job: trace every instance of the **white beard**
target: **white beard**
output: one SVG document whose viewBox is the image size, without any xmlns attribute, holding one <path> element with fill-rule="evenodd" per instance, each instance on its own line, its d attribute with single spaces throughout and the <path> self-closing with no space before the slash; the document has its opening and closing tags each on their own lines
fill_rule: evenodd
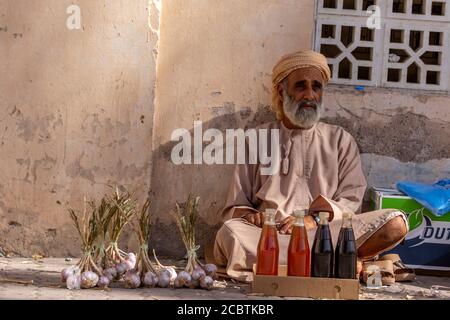
<svg viewBox="0 0 450 320">
<path fill-rule="evenodd" d="M 315 108 L 308 107 L 306 108 L 300 106 L 305 103 L 304 101 L 296 102 L 289 96 L 285 90 L 283 90 L 283 110 L 285 115 L 290 121 L 294 125 L 299 127 L 303 129 L 310 129 L 320 120 L 322 112 L 322 100 L 318 104 L 314 103 Z"/>
</svg>

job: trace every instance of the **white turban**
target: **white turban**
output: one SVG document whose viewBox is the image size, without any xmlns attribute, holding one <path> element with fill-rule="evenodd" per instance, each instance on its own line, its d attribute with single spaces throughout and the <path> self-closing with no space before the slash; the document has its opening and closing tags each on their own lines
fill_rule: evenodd
<svg viewBox="0 0 450 320">
<path fill-rule="evenodd" d="M 299 69 L 312 67 L 318 69 L 322 75 L 323 80 L 327 83 L 330 80 L 331 72 L 325 56 L 317 52 L 310 50 L 304 50 L 288 54 L 282 57 L 273 69 L 272 78 L 272 107 L 277 113 L 277 118 L 281 117 L 280 111 L 282 107 L 282 102 L 278 93 L 278 85 L 290 74 L 294 71 Z"/>
</svg>

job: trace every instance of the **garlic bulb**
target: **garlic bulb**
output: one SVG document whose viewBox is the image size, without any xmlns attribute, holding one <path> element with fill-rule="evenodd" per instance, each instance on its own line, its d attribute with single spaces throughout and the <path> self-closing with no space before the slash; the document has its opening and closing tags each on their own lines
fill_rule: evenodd
<svg viewBox="0 0 450 320">
<path fill-rule="evenodd" d="M 66 287 L 70 290 L 79 290 L 81 287 L 81 277 L 78 275 L 71 275 L 67 278 L 66 283 Z"/>
<path fill-rule="evenodd" d="M 101 288 L 105 288 L 109 286 L 110 282 L 110 279 L 106 276 L 101 276 L 98 281 L 97 286 Z"/>
<path fill-rule="evenodd" d="M 175 269 L 171 267 L 167 267 L 166 270 L 168 270 L 170 274 L 170 281 L 172 282 L 176 280 L 174 279 L 176 279 L 178 275 Z"/>
<path fill-rule="evenodd" d="M 150 287 L 155 287 L 158 283 L 158 277 L 152 272 L 148 272 L 141 278 L 143 278 L 142 281 L 145 286 Z"/>
<path fill-rule="evenodd" d="M 117 278 L 118 277 L 119 277 L 126 273 L 128 269 L 128 265 L 125 263 L 123 262 L 116 265 Z"/>
<path fill-rule="evenodd" d="M 200 286 L 204 289 L 211 290 L 213 288 L 214 284 L 214 279 L 209 276 L 205 276 L 200 279 Z"/>
<path fill-rule="evenodd" d="M 202 268 L 198 267 L 194 269 L 191 275 L 192 279 L 193 280 L 197 281 L 198 280 L 206 275 L 205 271 Z"/>
<path fill-rule="evenodd" d="M 165 273 L 159 274 L 158 277 L 158 286 L 162 288 L 167 288 L 170 284 L 170 276 L 169 276 Z"/>
<path fill-rule="evenodd" d="M 154 273 L 149 271 L 142 277 L 142 281 L 146 287 L 148 287 L 153 288 L 157 286 L 158 282 L 158 277 Z"/>
<path fill-rule="evenodd" d="M 204 266 L 204 270 L 207 276 L 211 276 L 209 277 L 214 278 L 216 274 L 217 270 L 217 266 L 213 264 L 207 264 Z"/>
<path fill-rule="evenodd" d="M 139 276 L 140 275 L 135 272 L 131 271 L 128 271 L 124 276 L 125 286 L 126 288 L 133 289 L 139 288 L 141 284 L 141 281 Z"/>
<path fill-rule="evenodd" d="M 91 271 L 86 271 L 81 274 L 81 288 L 86 289 L 92 288 L 96 286 L 99 280 L 99 276 L 95 273 Z"/>
<path fill-rule="evenodd" d="M 106 276 L 108 278 L 110 282 L 114 280 L 117 276 L 117 271 L 115 267 L 111 267 L 104 270 L 106 271 L 103 272 L 104 276 Z"/>
<path fill-rule="evenodd" d="M 200 284 L 199 281 L 200 280 L 192 280 L 186 284 L 187 287 L 193 289 L 194 289 L 198 288 Z"/>
<path fill-rule="evenodd" d="M 183 286 L 190 282 L 192 280 L 191 276 L 188 272 L 184 271 L 181 271 L 178 275 L 176 279 L 181 286 Z"/>
<path fill-rule="evenodd" d="M 136 255 L 133 253 L 128 253 L 126 257 L 124 262 L 127 266 L 127 271 L 130 270 L 134 269 L 136 264 Z"/>
<path fill-rule="evenodd" d="M 75 273 L 75 268 L 73 267 L 68 267 L 70 268 L 66 268 L 61 271 L 61 278 L 62 282 L 66 282 L 69 276 L 76 274 Z"/>
</svg>

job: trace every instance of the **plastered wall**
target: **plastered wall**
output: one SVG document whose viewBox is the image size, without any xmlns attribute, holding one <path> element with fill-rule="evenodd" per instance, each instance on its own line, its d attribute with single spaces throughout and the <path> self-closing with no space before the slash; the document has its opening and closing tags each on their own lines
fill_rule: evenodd
<svg viewBox="0 0 450 320">
<path fill-rule="evenodd" d="M 66 211 L 66 207 L 83 208 L 83 196 L 97 199 L 110 190 L 108 186 L 119 184 L 132 189 L 139 185 L 138 195 L 142 200 L 149 188 L 151 160 L 155 77 L 159 15 L 158 2 L 143 0 L 94 0 L 50 0 L 40 1 L 18 0 L 1 0 L 0 5 L 0 247 L 4 253 L 25 255 L 66 256 L 79 254 L 79 243 Z M 73 4 L 79 6 L 81 17 L 81 29 L 68 30 L 66 22 L 70 15 L 66 9 Z M 126 235 L 124 245 L 133 240 Z"/>
</svg>

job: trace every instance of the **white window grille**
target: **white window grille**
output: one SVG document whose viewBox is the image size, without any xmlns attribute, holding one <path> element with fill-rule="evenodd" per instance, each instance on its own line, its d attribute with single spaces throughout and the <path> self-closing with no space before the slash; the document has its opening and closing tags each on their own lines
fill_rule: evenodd
<svg viewBox="0 0 450 320">
<path fill-rule="evenodd" d="M 315 50 L 323 53 L 328 59 L 332 75 L 331 82 L 339 84 L 360 85 L 449 91 L 450 65 L 450 0 L 318 0 L 317 20 L 315 38 Z M 380 19 L 380 28 L 368 28 L 367 22 L 373 12 L 367 10 L 372 9 L 374 5 L 379 9 Z"/>
</svg>

